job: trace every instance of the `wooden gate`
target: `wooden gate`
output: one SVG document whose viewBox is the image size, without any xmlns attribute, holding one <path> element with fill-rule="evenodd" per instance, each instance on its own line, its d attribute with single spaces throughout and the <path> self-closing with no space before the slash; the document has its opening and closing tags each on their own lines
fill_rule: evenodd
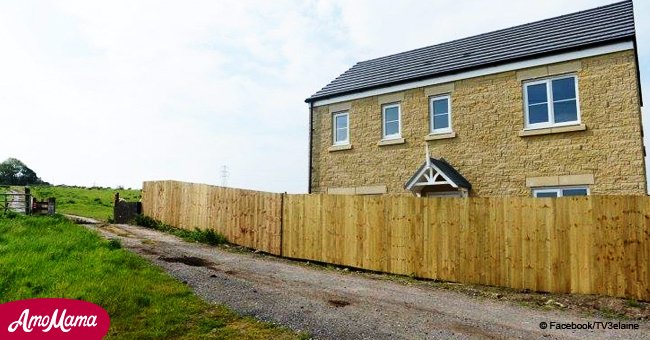
<svg viewBox="0 0 650 340">
<path fill-rule="evenodd" d="M 19 213 L 30 214 L 32 209 L 32 197 L 27 188 L 25 193 L 21 193 L 13 191 L 8 191 L 10 192 L 0 194 L 0 196 L 2 204 L 1 209 L 3 213 L 12 212 Z"/>
<path fill-rule="evenodd" d="M 0 193 L 0 213 L 12 212 L 25 214 L 52 215 L 56 213 L 56 203 L 55 198 L 49 198 L 43 201 L 39 201 L 32 195 L 29 188 L 24 188 L 24 192 L 22 193 L 15 190 L 9 190 L 9 192 L 4 193 Z"/>
</svg>

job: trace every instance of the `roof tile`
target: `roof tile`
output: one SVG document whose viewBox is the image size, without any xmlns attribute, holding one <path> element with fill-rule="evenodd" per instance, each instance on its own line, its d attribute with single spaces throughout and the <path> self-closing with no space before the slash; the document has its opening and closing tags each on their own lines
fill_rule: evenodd
<svg viewBox="0 0 650 340">
<path fill-rule="evenodd" d="M 634 39 L 635 32 L 632 0 L 622 2 L 522 25 L 422 48 L 361 62 L 356 64 L 306 100 L 307 102 L 415 80 L 428 78 L 456 72 L 559 52 L 578 49 L 617 41 Z"/>
</svg>

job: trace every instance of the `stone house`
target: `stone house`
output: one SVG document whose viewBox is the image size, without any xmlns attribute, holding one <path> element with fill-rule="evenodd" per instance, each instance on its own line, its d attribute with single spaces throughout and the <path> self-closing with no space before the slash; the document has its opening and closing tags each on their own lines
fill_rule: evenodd
<svg viewBox="0 0 650 340">
<path fill-rule="evenodd" d="M 310 161 L 309 191 L 314 193 L 357 194 L 409 193 L 421 196 L 520 196 L 551 197 L 575 195 L 646 195 L 646 181 L 640 108 L 642 104 L 632 0 L 609 5 L 358 63 L 306 100 L 310 107 Z"/>
</svg>

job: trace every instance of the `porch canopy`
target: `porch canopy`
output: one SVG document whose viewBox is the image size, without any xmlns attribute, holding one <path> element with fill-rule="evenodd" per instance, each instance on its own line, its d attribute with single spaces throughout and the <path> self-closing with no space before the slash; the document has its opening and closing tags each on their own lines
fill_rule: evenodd
<svg viewBox="0 0 650 340">
<path fill-rule="evenodd" d="M 468 193 L 471 188 L 471 184 L 452 166 L 443 159 L 437 159 L 430 157 L 426 157 L 425 161 L 410 179 L 406 183 L 404 187 L 418 196 L 463 197 L 467 197 Z"/>
</svg>

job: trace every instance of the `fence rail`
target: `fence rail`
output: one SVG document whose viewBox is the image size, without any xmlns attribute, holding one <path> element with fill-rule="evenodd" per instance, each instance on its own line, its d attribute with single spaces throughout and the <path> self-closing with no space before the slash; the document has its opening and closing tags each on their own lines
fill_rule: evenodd
<svg viewBox="0 0 650 340">
<path fill-rule="evenodd" d="M 600 196 L 534 199 L 526 197 L 454 198 L 422 198 L 398 196 L 281 195 L 169 181 L 159 182 L 145 182 L 143 190 L 143 209 L 145 214 L 181 228 L 212 228 L 226 235 L 231 242 L 291 258 L 311 260 L 391 273 L 466 283 L 475 283 L 541 291 L 595 294 L 650 300 L 650 198 L 643 196 Z"/>
</svg>

